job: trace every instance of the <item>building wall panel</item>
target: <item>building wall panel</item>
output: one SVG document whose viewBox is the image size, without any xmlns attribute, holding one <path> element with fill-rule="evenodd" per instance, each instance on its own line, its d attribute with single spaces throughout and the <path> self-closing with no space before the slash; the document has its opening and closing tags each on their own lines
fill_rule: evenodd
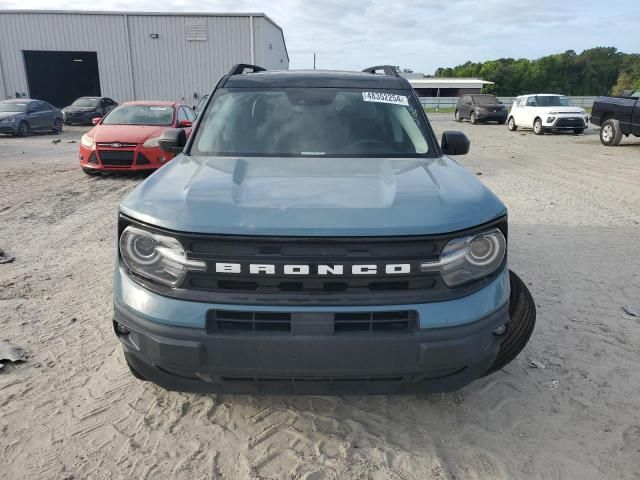
<svg viewBox="0 0 640 480">
<path fill-rule="evenodd" d="M 256 64 L 272 70 L 280 70 L 289 68 L 289 61 L 284 40 L 282 31 L 275 25 L 265 17 L 254 17 L 255 40 Z"/>
<path fill-rule="evenodd" d="M 102 94 L 117 99 L 132 98 L 132 90 L 129 80 L 129 65 L 126 55 L 126 44 L 124 34 L 124 24 L 120 15 L 52 14 L 0 13 L 0 59 L 4 76 L 4 89 L 6 95 L 13 97 L 16 92 L 29 93 L 22 50 L 68 51 L 93 51 L 97 52 Z"/>
<path fill-rule="evenodd" d="M 235 63 L 251 63 L 251 40 L 250 17 L 246 15 L 153 14 L 110 12 L 42 12 L 0 11 L 0 64 L 2 68 L 0 80 L 0 96 L 14 97 L 16 92 L 29 94 L 22 50 L 88 51 L 97 53 L 102 94 L 121 102 L 134 99 L 180 100 L 188 104 L 195 104 L 194 94 L 200 96 L 210 92 L 219 80 Z M 261 14 L 254 18 L 254 50 L 256 63 L 263 64 L 268 68 L 289 68 L 282 32 Z M 191 21 L 204 21 L 207 35 L 204 41 L 187 41 L 187 23 Z M 151 38 L 150 34 L 159 34 L 157 39 Z"/>
</svg>

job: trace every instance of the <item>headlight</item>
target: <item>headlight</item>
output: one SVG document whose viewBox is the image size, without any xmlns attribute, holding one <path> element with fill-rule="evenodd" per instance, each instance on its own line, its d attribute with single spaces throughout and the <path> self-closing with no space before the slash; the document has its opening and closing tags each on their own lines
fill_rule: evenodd
<svg viewBox="0 0 640 480">
<path fill-rule="evenodd" d="M 6 123 L 15 124 L 15 120 L 16 121 L 14 117 L 8 117 L 10 118 L 0 119 L 0 123 Z"/>
<path fill-rule="evenodd" d="M 556 115 L 560 112 L 552 111 L 547 113 L 550 115 Z"/>
<path fill-rule="evenodd" d="M 446 285 L 450 287 L 458 286 L 476 279 L 484 277 L 492 273 L 501 265 L 506 253 L 506 239 L 498 228 L 487 232 L 452 240 L 444 247 L 439 261 L 423 263 L 420 269 L 425 272 L 439 271 Z"/>
<path fill-rule="evenodd" d="M 139 275 L 169 286 L 176 286 L 181 282 L 188 270 L 195 270 L 202 271 L 206 270 L 206 262 L 186 259 L 186 254 L 181 244 L 174 238 L 149 232 L 133 226 L 128 226 L 121 235 L 119 243 L 121 257 L 128 268 Z"/>
<path fill-rule="evenodd" d="M 89 148 L 93 146 L 94 144 L 94 139 L 86 134 L 81 137 L 81 145 L 82 145 Z"/>
<path fill-rule="evenodd" d="M 147 140 L 143 143 L 143 147 L 147 148 L 151 148 L 158 147 L 159 145 L 159 143 L 160 137 L 155 137 Z"/>
</svg>

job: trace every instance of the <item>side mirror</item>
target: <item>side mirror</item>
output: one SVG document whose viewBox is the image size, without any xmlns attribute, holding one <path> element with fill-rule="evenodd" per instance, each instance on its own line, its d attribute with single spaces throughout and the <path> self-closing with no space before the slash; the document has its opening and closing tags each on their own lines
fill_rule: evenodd
<svg viewBox="0 0 640 480">
<path fill-rule="evenodd" d="M 92 124 L 94 125 L 98 125 L 102 119 L 102 117 L 96 117 L 92 119 Z"/>
<path fill-rule="evenodd" d="M 177 154 L 181 152 L 186 144 L 186 134 L 183 128 L 168 128 L 160 135 L 159 146 L 162 151 L 170 153 Z"/>
<path fill-rule="evenodd" d="M 180 128 L 184 128 L 191 127 L 193 122 L 188 120 L 183 120 L 178 123 L 178 127 Z"/>
<path fill-rule="evenodd" d="M 442 135 L 441 146 L 443 153 L 447 155 L 464 155 L 468 153 L 470 148 L 470 142 L 464 133 L 457 131 L 445 131 Z"/>
</svg>

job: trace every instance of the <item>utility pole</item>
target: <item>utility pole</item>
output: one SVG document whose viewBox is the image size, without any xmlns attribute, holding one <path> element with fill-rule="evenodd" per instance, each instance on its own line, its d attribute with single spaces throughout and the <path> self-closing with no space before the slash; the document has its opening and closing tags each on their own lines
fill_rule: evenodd
<svg viewBox="0 0 640 480">
<path fill-rule="evenodd" d="M 315 71 L 316 67 L 316 54 L 314 51 L 313 58 L 313 68 Z"/>
</svg>

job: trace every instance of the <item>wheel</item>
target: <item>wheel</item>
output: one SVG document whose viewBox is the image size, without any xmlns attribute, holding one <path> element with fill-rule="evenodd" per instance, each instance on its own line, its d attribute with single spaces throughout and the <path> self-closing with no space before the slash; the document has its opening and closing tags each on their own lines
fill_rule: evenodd
<svg viewBox="0 0 640 480">
<path fill-rule="evenodd" d="M 126 362 L 129 369 L 132 375 L 137 379 L 143 381 L 147 381 L 147 379 L 134 368 L 125 357 Z"/>
<path fill-rule="evenodd" d="M 24 137 L 28 136 L 30 132 L 30 130 L 29 125 L 25 122 L 21 122 L 18 127 L 17 136 Z"/>
<path fill-rule="evenodd" d="M 544 128 L 542 124 L 542 122 L 540 118 L 536 118 L 534 121 L 533 128 L 535 134 L 538 135 L 543 135 L 544 133 Z"/>
<path fill-rule="evenodd" d="M 82 168 L 82 170 L 86 175 L 91 176 L 96 176 L 101 175 L 101 172 L 97 170 L 86 168 Z"/>
<path fill-rule="evenodd" d="M 515 123 L 515 121 L 513 117 L 510 117 L 508 120 L 508 129 L 511 131 L 516 131 L 518 127 Z"/>
<path fill-rule="evenodd" d="M 490 374 L 501 369 L 512 361 L 524 348 L 531 336 L 535 326 L 536 314 L 536 309 L 534 301 L 528 289 L 522 280 L 513 272 L 509 270 L 511 294 L 510 292 L 509 311 L 510 320 L 507 325 L 507 330 L 501 343 L 498 354 L 493 364 L 487 372 L 486 375 Z"/>
<path fill-rule="evenodd" d="M 619 121 L 616 119 L 608 119 L 601 125 L 600 134 L 600 139 L 601 143 L 605 146 L 618 146 L 622 138 L 622 132 L 620 128 Z"/>
<path fill-rule="evenodd" d="M 461 122 L 462 120 L 460 114 L 460 113 L 457 109 L 454 114 L 455 120 L 457 122 Z"/>
<path fill-rule="evenodd" d="M 61 119 L 55 119 L 54 121 L 53 128 L 52 132 L 57 135 L 61 133 L 63 128 L 63 123 Z"/>
<path fill-rule="evenodd" d="M 477 122 L 477 120 L 475 112 L 471 112 L 470 117 L 470 123 L 475 125 Z"/>
</svg>

